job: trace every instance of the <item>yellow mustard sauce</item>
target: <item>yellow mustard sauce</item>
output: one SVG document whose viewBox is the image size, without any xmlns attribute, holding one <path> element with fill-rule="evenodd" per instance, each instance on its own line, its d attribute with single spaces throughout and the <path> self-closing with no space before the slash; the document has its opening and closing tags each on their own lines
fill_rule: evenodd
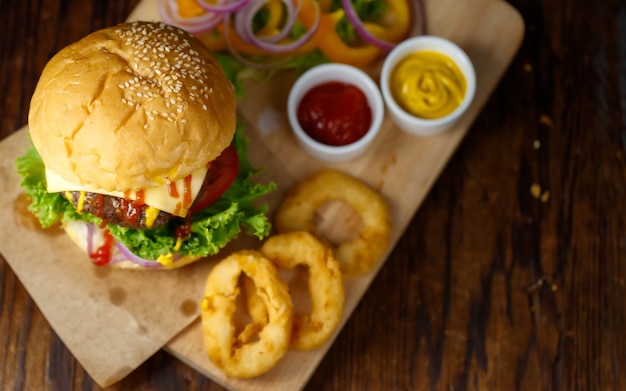
<svg viewBox="0 0 626 391">
<path fill-rule="evenodd" d="M 467 85 L 464 75 L 456 63 L 446 55 L 435 51 L 418 51 L 407 56 L 401 61 L 392 73 L 390 89 L 395 99 L 402 108 L 413 115 L 426 119 L 435 119 L 443 117 L 454 111 L 461 103 L 465 95 Z"/>
<path fill-rule="evenodd" d="M 154 207 L 148 206 L 145 210 L 145 224 L 147 228 L 151 228 L 156 220 L 159 214 L 159 209 L 158 209 Z"/>
<path fill-rule="evenodd" d="M 157 258 L 157 262 L 161 263 L 165 268 L 173 267 L 174 263 L 174 259 L 173 255 L 170 251 L 169 253 L 161 255 Z"/>
<path fill-rule="evenodd" d="M 86 197 L 86 192 L 80 190 L 78 199 L 75 208 L 77 212 L 77 213 L 82 214 Z M 70 201 L 73 205 L 72 198 L 72 192 L 70 191 L 64 191 L 66 199 Z"/>
</svg>

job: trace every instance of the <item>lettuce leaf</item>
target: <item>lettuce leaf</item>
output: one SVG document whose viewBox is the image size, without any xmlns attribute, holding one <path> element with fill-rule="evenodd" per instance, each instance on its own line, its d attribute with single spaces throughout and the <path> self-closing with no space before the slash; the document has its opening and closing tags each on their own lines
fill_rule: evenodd
<svg viewBox="0 0 626 391">
<path fill-rule="evenodd" d="M 239 155 L 240 163 L 240 170 L 237 178 L 233 184 L 215 203 L 205 210 L 192 216 L 191 221 L 191 235 L 183 241 L 179 249 L 175 252 L 176 242 L 175 231 L 184 221 L 178 218 L 172 219 L 167 225 L 153 229 L 139 230 L 108 224 L 107 227 L 112 235 L 137 255 L 145 259 L 156 260 L 159 256 L 174 253 L 184 255 L 203 256 L 214 255 L 229 242 L 237 237 L 242 230 L 249 235 L 253 235 L 261 239 L 269 234 L 271 225 L 266 215 L 267 205 L 258 206 L 255 202 L 258 198 L 276 189 L 275 183 L 262 184 L 254 183 L 251 179 L 262 170 L 252 168 L 247 155 L 248 141 L 244 134 L 243 126 L 238 126 L 233 142 Z M 79 214 L 70 202 L 59 193 L 47 193 L 44 164 L 37 150 L 32 145 L 24 154 L 16 160 L 17 171 L 22 177 L 20 184 L 31 201 L 29 208 L 46 228 L 63 221 L 79 220 L 100 225 L 102 221 L 97 216 L 86 213 Z"/>
<path fill-rule="evenodd" d="M 215 52 L 214 55 L 224 71 L 226 76 L 233 85 L 237 99 L 241 100 L 246 96 L 245 85 L 245 80 L 254 80 L 260 83 L 266 83 L 274 77 L 278 73 L 284 71 L 295 71 L 297 77 L 313 67 L 330 61 L 317 49 L 309 53 L 302 55 L 288 57 L 285 61 L 272 67 L 261 69 L 255 69 L 247 67 L 240 62 L 228 52 Z M 277 58 L 272 58 L 269 62 L 277 62 Z M 259 61 L 264 61 L 260 58 Z"/>
</svg>

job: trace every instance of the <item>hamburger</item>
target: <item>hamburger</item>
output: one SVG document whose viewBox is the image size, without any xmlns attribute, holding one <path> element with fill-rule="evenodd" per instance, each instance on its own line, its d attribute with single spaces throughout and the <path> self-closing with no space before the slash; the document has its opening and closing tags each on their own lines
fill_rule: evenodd
<svg viewBox="0 0 626 391">
<path fill-rule="evenodd" d="M 257 184 L 250 179 L 259 171 L 252 168 L 247 157 L 247 141 L 236 119 L 236 99 L 233 86 L 212 54 L 198 39 L 181 29 L 157 22 L 136 22 L 121 24 L 95 32 L 59 51 L 45 66 L 31 99 L 28 122 L 32 146 L 17 162 L 17 170 L 23 178 L 21 184 L 31 203 L 29 207 L 45 228 L 59 222 L 72 239 L 86 251 L 94 264 L 139 268 L 176 268 L 216 253 L 242 231 L 261 238 L 269 234 L 270 226 L 265 214 L 267 206 L 256 206 L 255 200 L 274 189 L 274 184 Z"/>
</svg>

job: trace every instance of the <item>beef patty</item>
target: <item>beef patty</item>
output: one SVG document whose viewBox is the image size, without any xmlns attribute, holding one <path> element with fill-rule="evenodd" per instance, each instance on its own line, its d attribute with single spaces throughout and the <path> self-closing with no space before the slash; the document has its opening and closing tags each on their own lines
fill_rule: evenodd
<svg viewBox="0 0 626 391">
<path fill-rule="evenodd" d="M 133 201 L 118 197 L 96 193 L 86 192 L 82 208 L 82 212 L 90 213 L 99 217 L 107 222 L 121 226 L 130 228 L 139 229 L 155 228 L 167 224 L 174 216 L 166 212 L 160 210 L 156 218 L 150 227 L 146 227 L 146 210 L 148 206 L 144 204 L 140 204 Z M 70 197 L 65 193 L 62 194 L 76 207 L 80 198 L 80 191 L 72 191 Z"/>
</svg>

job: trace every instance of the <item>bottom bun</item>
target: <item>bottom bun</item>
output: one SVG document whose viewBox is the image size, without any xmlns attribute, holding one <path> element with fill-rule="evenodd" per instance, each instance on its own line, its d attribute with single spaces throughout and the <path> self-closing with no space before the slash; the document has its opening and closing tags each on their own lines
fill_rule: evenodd
<svg viewBox="0 0 626 391">
<path fill-rule="evenodd" d="M 156 261 L 152 261 L 148 264 L 144 265 L 125 257 L 123 253 L 122 254 L 115 244 L 111 250 L 111 260 L 114 261 L 103 266 L 106 266 L 127 269 L 150 270 L 170 270 L 180 268 L 203 258 L 199 256 L 181 256 L 170 266 L 164 266 Z M 64 223 L 63 228 L 70 238 L 87 254 L 89 254 L 88 247 L 88 238 L 90 234 L 89 223 L 81 221 L 72 221 Z M 93 236 L 92 241 L 94 250 L 100 247 L 104 242 L 104 231 L 97 226 L 93 226 Z"/>
</svg>

